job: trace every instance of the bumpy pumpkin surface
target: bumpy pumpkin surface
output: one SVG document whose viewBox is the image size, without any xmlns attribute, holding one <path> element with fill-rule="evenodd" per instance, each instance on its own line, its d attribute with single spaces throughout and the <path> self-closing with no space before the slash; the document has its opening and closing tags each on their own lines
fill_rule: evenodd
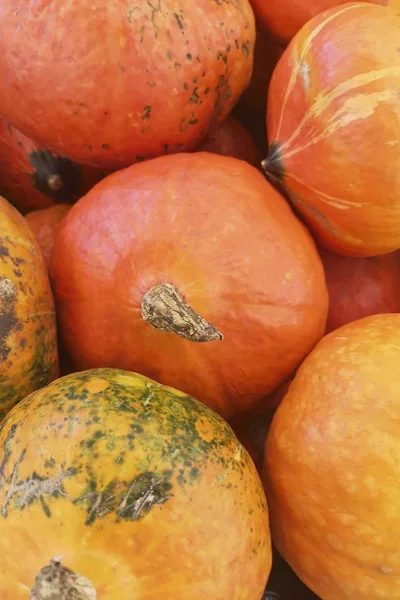
<svg viewBox="0 0 400 600">
<path fill-rule="evenodd" d="M 310 19 L 328 9 L 347 3 L 342 0 L 251 0 L 256 16 L 258 22 L 267 30 L 275 35 L 282 43 L 287 44 L 293 37 Z M 390 0 L 365 0 L 366 2 L 386 6 L 390 5 Z"/>
<path fill-rule="evenodd" d="M 46 575 L 53 574 L 53 588 L 62 580 L 67 585 L 86 589 L 85 599 L 114 600 L 150 599 L 155 600 L 251 599 L 260 600 L 270 571 L 271 557 L 267 507 L 263 488 L 252 461 L 227 424 L 206 406 L 176 390 L 164 387 L 140 375 L 111 369 L 99 369 L 66 376 L 28 397 L 8 415 L 0 430 L 0 552 L 2 559 L 0 574 L 0 597 L 4 600 L 26 600 L 31 589 L 35 600 L 43 600 Z M 59 600 L 75 597 L 71 595 L 53 595 Z"/>
<path fill-rule="evenodd" d="M 60 202 L 66 202 L 73 203 L 106 175 L 105 171 L 84 165 L 78 165 L 65 157 L 42 147 L 15 128 L 0 114 L 0 193 L 23 213 L 32 210 L 45 208 Z"/>
<path fill-rule="evenodd" d="M 311 236 L 293 213 L 287 203 L 255 168 L 245 162 L 229 157 L 199 152 L 162 157 L 132 166 L 105 179 L 73 207 L 62 223 L 55 242 L 50 270 L 62 329 L 68 350 L 77 369 L 108 366 L 140 372 L 165 384 L 177 387 L 210 405 L 226 418 L 253 410 L 274 389 L 290 376 L 324 332 L 328 300 L 322 264 Z"/>
<path fill-rule="evenodd" d="M 388 253 L 400 248 L 400 105 L 398 95 L 400 84 L 400 54 L 399 49 L 400 12 L 368 3 L 350 3 L 325 12 L 308 22 L 295 37 L 279 61 L 272 78 L 269 90 L 267 123 L 270 151 L 264 164 L 267 174 L 285 188 L 296 208 L 314 231 L 321 244 L 335 251 L 354 256 L 370 256 Z"/>
<path fill-rule="evenodd" d="M 325 600 L 363 600 L 370 598 L 398 600 L 400 596 L 400 558 L 398 548 L 400 529 L 400 314 L 370 316 L 342 327 L 323 338 L 302 364 L 274 416 L 265 448 L 264 478 L 271 515 L 272 537 L 279 551 L 306 584 Z"/>
<path fill-rule="evenodd" d="M 0 7 L 2 34 L 0 42 L 0 106 L 9 119 L 25 133 L 78 162 L 113 168 L 118 168 L 146 158 L 195 148 L 211 124 L 221 121 L 230 113 L 251 77 L 255 36 L 254 16 L 248 0 L 180 0 L 137 0 L 133 2 L 125 0 L 91 0 L 91 4 L 61 0 L 20 0 L 16 11 L 15 0 L 3 0 Z"/>
<path fill-rule="evenodd" d="M 0 421 L 12 406 L 31 392 L 45 385 L 57 377 L 58 373 L 57 346 L 54 304 L 46 269 L 38 243 L 22 215 L 4 199 L 0 197 Z"/>
<path fill-rule="evenodd" d="M 400 262 L 398 253 L 392 253 L 376 257 L 357 258 L 342 256 L 326 250 L 320 250 L 320 254 L 324 267 L 329 296 L 329 307 L 326 332 L 330 332 L 345 324 L 370 315 L 384 313 L 400 313 Z"/>
</svg>

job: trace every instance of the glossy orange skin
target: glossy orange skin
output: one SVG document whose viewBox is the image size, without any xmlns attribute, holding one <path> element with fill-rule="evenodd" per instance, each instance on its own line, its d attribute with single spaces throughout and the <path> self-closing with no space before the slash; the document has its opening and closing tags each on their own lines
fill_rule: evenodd
<svg viewBox="0 0 400 600">
<path fill-rule="evenodd" d="M 327 333 L 336 329 L 341 326 L 366 316 L 383 313 L 400 313 L 400 264 L 397 254 L 393 253 L 376 257 L 360 258 L 345 257 L 329 251 L 321 250 L 320 253 L 324 266 L 330 301 L 327 323 Z"/>
<path fill-rule="evenodd" d="M 45 209 L 37 210 L 26 214 L 25 217 L 31 229 L 35 235 L 39 243 L 42 250 L 47 270 L 49 268 L 51 256 L 54 244 L 55 237 L 62 221 L 65 218 L 72 206 L 69 204 L 58 204 Z"/>
<path fill-rule="evenodd" d="M 248 0 L 225 0 L 221 2 L 206 0 L 183 0 L 179 3 L 174 0 L 138 0 L 133 4 L 127 0 L 93 0 L 90 4 L 61 0 L 21 0 L 16 11 L 14 0 L 5 0 L 0 7 L 2 30 L 0 49 L 0 105 L 9 119 L 25 133 L 66 155 L 77 162 L 110 168 L 119 168 L 150 157 L 194 149 L 211 125 L 224 119 L 231 111 L 249 81 L 252 69 L 255 32 L 254 15 Z"/>
<path fill-rule="evenodd" d="M 303 363 L 274 417 L 266 443 L 263 475 L 271 514 L 272 536 L 279 551 L 306 584 L 325 600 L 363 600 L 367 598 L 400 599 L 400 560 L 398 550 L 400 527 L 400 383 L 398 366 L 400 358 L 400 314 L 370 316 L 342 327 L 324 337 Z"/>
<path fill-rule="evenodd" d="M 58 368 L 56 322 L 54 303 L 43 258 L 37 241 L 23 216 L 10 204 L 0 196 L 0 422 L 11 408 L 31 392 L 44 386 L 58 376 Z"/>
<path fill-rule="evenodd" d="M 0 114 L 0 193 L 23 213 L 33 210 L 46 208 L 58 201 L 73 202 L 83 195 L 105 175 L 104 171 L 90 167 L 74 164 L 53 152 L 46 150 L 15 128 Z M 43 179 L 48 174 L 58 174 L 67 186 L 57 192 L 40 189 L 35 178 Z M 45 153 L 44 161 L 39 158 L 38 153 Z M 64 163 L 62 168 L 59 164 L 60 160 Z"/>
<path fill-rule="evenodd" d="M 282 44 L 288 44 L 294 36 L 310 19 L 326 10 L 345 4 L 344 0 L 250 0 L 256 15 L 257 21 L 262 27 L 276 36 Z M 389 0 L 364 0 L 364 1 L 384 6 L 389 6 Z"/>
<path fill-rule="evenodd" d="M 400 247 L 400 172 L 399 168 L 400 108 L 398 101 L 398 90 L 400 86 L 400 64 L 399 41 L 400 13 L 381 6 L 363 3 L 352 3 L 326 12 L 314 18 L 297 34 L 278 63 L 273 75 L 269 91 L 267 122 L 270 150 L 266 165 L 271 176 L 284 186 L 294 205 L 312 229 L 321 245 L 343 254 L 354 256 L 372 256 L 388 253 Z"/>
<path fill-rule="evenodd" d="M 261 155 L 255 142 L 249 132 L 233 117 L 229 116 L 224 122 L 219 125 L 207 134 L 198 147 L 196 151 L 203 151 L 236 158 L 247 162 L 258 168 L 261 166 Z"/>
<path fill-rule="evenodd" d="M 266 500 L 261 481 L 249 456 L 226 422 L 201 403 L 176 390 L 164 387 L 139 375 L 111 369 L 102 369 L 70 375 L 33 394 L 12 411 L 0 430 L 0 509 L 2 567 L 0 571 L 0 596 L 2 600 L 26 600 L 38 571 L 54 558 L 60 555 L 65 566 L 89 578 L 97 593 L 98 600 L 196 600 L 211 599 L 261 600 L 271 567 L 271 547 Z M 18 477 L 19 488 L 13 488 L 13 475 Z"/>
<path fill-rule="evenodd" d="M 311 236 L 294 215 L 286 202 L 254 167 L 233 158 L 198 152 L 158 158 L 136 165 L 112 175 L 99 184 L 73 207 L 61 225 L 53 251 L 51 273 L 63 333 L 75 367 L 82 368 L 107 365 L 136 371 L 196 396 L 227 418 L 252 410 L 296 368 L 324 332 L 328 300 L 322 265 Z M 191 307 L 223 333 L 224 341 L 197 343 L 155 329 L 143 320 L 140 309 L 143 296 L 152 286 L 166 282 L 175 286 Z"/>
</svg>

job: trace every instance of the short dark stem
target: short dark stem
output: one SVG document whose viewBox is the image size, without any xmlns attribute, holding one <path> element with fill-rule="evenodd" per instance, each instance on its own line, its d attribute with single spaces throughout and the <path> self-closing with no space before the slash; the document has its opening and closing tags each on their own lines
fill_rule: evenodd
<svg viewBox="0 0 400 600">
<path fill-rule="evenodd" d="M 143 297 L 141 305 L 142 315 L 143 319 L 149 323 L 155 329 L 168 333 L 173 333 L 187 340 L 194 342 L 206 342 L 223 340 L 223 334 L 206 320 L 189 305 L 185 301 L 173 285 L 166 283 L 162 283 L 149 289 Z"/>
</svg>

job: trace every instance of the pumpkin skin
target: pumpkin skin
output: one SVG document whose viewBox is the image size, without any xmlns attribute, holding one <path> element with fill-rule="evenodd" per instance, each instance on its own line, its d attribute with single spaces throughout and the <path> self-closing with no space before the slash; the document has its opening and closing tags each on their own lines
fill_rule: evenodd
<svg viewBox="0 0 400 600">
<path fill-rule="evenodd" d="M 297 32 L 310 20 L 315 16 L 326 10 L 343 5 L 345 2 L 338 0 L 250 0 L 255 12 L 257 21 L 262 27 L 272 33 L 282 44 L 287 45 Z M 363 1 L 384 6 L 389 6 L 389 0 L 365 0 Z"/>
<path fill-rule="evenodd" d="M 1 461 L 0 510 L 2 568 L 0 572 L 0 595 L 2 599 L 25 600 L 39 572 L 51 559 L 61 555 L 64 566 L 88 578 L 102 600 L 129 600 L 133 597 L 172 600 L 212 598 L 216 600 L 261 598 L 271 567 L 271 550 L 266 500 L 261 482 L 251 459 L 226 422 L 203 404 L 176 390 L 164 387 L 140 375 L 111 369 L 99 369 L 66 376 L 27 398 L 8 415 L 0 430 Z M 20 545 L 24 546 L 23 560 Z"/>
<path fill-rule="evenodd" d="M 379 597 L 396 600 L 400 598 L 400 562 L 398 548 L 400 529 L 400 407 L 399 402 L 400 314 L 370 316 L 346 325 L 324 337 L 300 367 L 285 397 L 275 413 L 266 443 L 263 475 L 271 516 L 272 537 L 279 551 L 306 585 L 325 600 L 350 600 Z"/>
<path fill-rule="evenodd" d="M 233 114 L 245 128 L 249 131 L 259 147 L 265 155 L 268 148 L 265 127 L 267 96 L 269 84 L 273 70 L 283 52 L 283 48 L 276 43 L 274 39 L 259 28 L 257 28 L 255 48 L 254 49 L 254 63 L 252 76 L 249 84 L 241 96 L 233 112 Z"/>
<path fill-rule="evenodd" d="M 398 90 L 400 86 L 400 55 L 398 51 L 400 14 L 387 8 L 364 3 L 351 3 L 323 13 L 310 21 L 294 38 L 277 65 L 270 84 L 268 103 L 268 131 L 270 150 L 264 166 L 269 177 L 284 187 L 294 205 L 313 231 L 320 245 L 342 254 L 354 256 L 371 256 L 389 253 L 400 247 L 400 147 L 397 141 L 400 136 L 400 106 L 398 102 Z"/>
<path fill-rule="evenodd" d="M 39 243 L 42 250 L 46 268 L 49 269 L 50 261 L 56 234 L 62 221 L 68 213 L 72 206 L 69 204 L 58 204 L 42 210 L 33 211 L 25 215 L 25 217 L 31 229 L 35 235 Z"/>
<path fill-rule="evenodd" d="M 4 199 L 0 197 L 0 422 L 11 407 L 31 392 L 47 384 L 58 376 L 57 342 L 54 304 L 46 270 L 38 243 L 22 215 Z"/>
<path fill-rule="evenodd" d="M 248 0 L 226 0 L 219 2 L 182 0 L 178 8 L 174 0 L 155 1 L 139 0 L 134 5 L 122 0 L 92 0 L 89 10 L 87 4 L 57 0 L 49 5 L 48 0 L 21 0 L 16 11 L 14 0 L 1 2 L 0 13 L 2 36 L 0 46 L 0 105 L 4 114 L 26 134 L 77 162 L 115 169 L 155 156 L 194 149 L 212 125 L 223 120 L 231 111 L 249 81 L 252 70 L 255 35 L 254 15 Z"/>
<path fill-rule="evenodd" d="M 105 176 L 106 172 L 83 165 L 79 165 L 62 156 L 41 147 L 10 124 L 4 117 L 0 115 L 0 193 L 24 214 L 29 211 L 48 207 L 58 202 L 74 202 Z"/>
<path fill-rule="evenodd" d="M 229 116 L 225 121 L 207 134 L 200 144 L 197 150 L 221 155 L 234 157 L 243 160 L 260 169 L 261 163 L 261 155 L 254 140 L 248 131 L 233 117 Z"/>
<path fill-rule="evenodd" d="M 319 250 L 323 262 L 330 301 L 327 322 L 327 333 L 355 320 L 374 314 L 400 312 L 400 266 L 397 254 L 393 253 L 376 257 L 360 258 L 345 257 L 326 250 Z"/>
<path fill-rule="evenodd" d="M 199 152 L 163 157 L 132 166 L 106 178 L 74 206 L 62 223 L 56 239 L 50 269 L 63 335 L 75 367 L 79 369 L 107 366 L 140 372 L 164 384 L 176 387 L 206 403 L 226 418 L 252 410 L 275 388 L 292 373 L 324 332 L 328 302 L 322 264 L 311 237 L 283 199 L 257 169 L 238 159 Z M 200 320 L 205 333 L 191 319 L 191 309 Z M 167 305 L 176 303 L 170 313 Z"/>
</svg>

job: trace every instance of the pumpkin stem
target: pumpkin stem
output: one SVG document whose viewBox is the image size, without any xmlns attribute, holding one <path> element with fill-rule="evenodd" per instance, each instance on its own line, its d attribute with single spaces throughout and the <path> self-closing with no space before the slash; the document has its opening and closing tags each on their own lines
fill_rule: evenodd
<svg viewBox="0 0 400 600">
<path fill-rule="evenodd" d="M 141 304 L 142 317 L 146 321 L 154 328 L 160 331 L 169 333 L 173 333 L 187 340 L 194 342 L 205 342 L 223 340 L 224 338 L 222 333 L 202 317 L 189 305 L 185 301 L 174 286 L 168 283 L 164 283 L 151 287 L 143 297 Z"/>
<path fill-rule="evenodd" d="M 57 192 L 61 190 L 64 185 L 64 183 L 62 177 L 58 174 L 52 174 L 47 177 L 47 184 L 49 188 L 52 192 Z"/>
<path fill-rule="evenodd" d="M 56 558 L 47 565 L 43 567 L 37 576 L 33 588 L 31 589 L 30 600 L 69 600 L 73 598 L 75 600 L 96 600 L 97 596 L 96 591 L 91 582 L 85 577 L 65 567 L 61 564 L 60 559 Z"/>
<path fill-rule="evenodd" d="M 282 161 L 281 154 L 280 145 L 276 142 L 271 144 L 268 152 L 268 156 L 263 160 L 261 164 L 262 168 L 266 175 L 268 179 L 281 183 L 283 179 L 284 173 L 284 169 Z"/>
</svg>

